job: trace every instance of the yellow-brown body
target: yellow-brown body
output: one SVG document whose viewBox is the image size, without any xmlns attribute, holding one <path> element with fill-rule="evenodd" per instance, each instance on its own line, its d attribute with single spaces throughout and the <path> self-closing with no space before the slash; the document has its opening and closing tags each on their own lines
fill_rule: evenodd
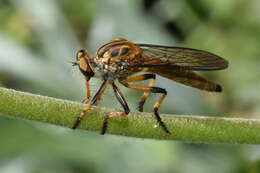
<svg viewBox="0 0 260 173">
<path fill-rule="evenodd" d="M 158 101 L 154 104 L 154 113 L 157 120 L 160 125 L 167 134 L 171 134 L 159 116 L 158 110 L 167 93 L 165 89 L 157 87 L 154 87 L 155 81 L 155 76 L 158 75 L 188 86 L 208 91 L 221 92 L 222 90 L 221 86 L 206 79 L 193 71 L 206 70 L 217 70 L 226 68 L 228 66 L 228 62 L 222 58 L 214 54 L 201 50 L 186 48 L 144 44 L 137 44 L 122 38 L 113 40 L 102 46 L 98 50 L 95 57 L 91 57 L 83 50 L 79 51 L 74 65 L 78 65 L 86 80 L 86 93 L 87 99 L 83 100 L 86 104 L 90 98 L 89 80 L 93 77 L 98 77 L 104 81 L 99 90 L 93 98 L 88 106 L 85 107 L 76 121 L 71 128 L 76 128 L 87 111 L 91 109 L 93 105 L 97 104 L 105 90 L 110 84 L 112 86 L 116 97 L 124 109 L 124 112 L 120 112 L 107 115 L 104 120 L 102 131 L 103 135 L 106 130 L 108 119 L 112 117 L 124 116 L 128 114 L 130 110 L 125 99 L 113 81 L 117 80 L 126 87 L 144 92 L 144 93 L 139 103 L 139 111 L 143 111 L 143 106 L 150 93 L 158 93 L 162 94 Z M 129 83 L 141 81 L 150 79 L 150 82 L 148 86 L 129 84 Z M 140 72 L 145 72 L 146 74 L 134 76 L 134 74 Z"/>
</svg>

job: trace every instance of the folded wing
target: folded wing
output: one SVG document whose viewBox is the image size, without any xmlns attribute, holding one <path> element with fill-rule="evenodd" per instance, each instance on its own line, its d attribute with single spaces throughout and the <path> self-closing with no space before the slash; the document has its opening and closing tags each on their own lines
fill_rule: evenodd
<svg viewBox="0 0 260 173">
<path fill-rule="evenodd" d="M 173 69 L 188 70 L 193 70 L 197 71 L 208 70 L 218 70 L 223 69 L 228 67 L 228 61 L 227 61 L 220 57 L 216 55 L 209 52 L 195 49 L 179 47 L 162 46 L 158 45 L 144 44 L 135 44 L 137 45 L 141 48 L 143 61 L 143 63 L 131 65 L 134 67 L 138 67 L 161 68 Z"/>
</svg>

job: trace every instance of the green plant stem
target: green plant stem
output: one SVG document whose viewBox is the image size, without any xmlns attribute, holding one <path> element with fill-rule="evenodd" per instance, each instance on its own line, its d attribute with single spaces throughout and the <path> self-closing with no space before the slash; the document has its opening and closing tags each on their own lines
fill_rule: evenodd
<svg viewBox="0 0 260 173">
<path fill-rule="evenodd" d="M 107 133 L 134 137 L 158 139 L 170 139 L 186 141 L 213 143 L 237 143 L 260 144 L 260 121 L 255 119 L 228 118 L 192 116 L 170 115 L 161 115 L 162 119 L 168 127 L 172 135 L 165 136 L 161 128 L 157 126 L 155 119 L 151 113 L 141 113 L 131 113 L 126 117 L 114 118 L 110 119 Z M 74 122 L 84 105 L 74 102 L 26 93 L 17 91 L 10 89 L 0 88 L 0 112 L 3 117 L 11 117 L 23 119 L 32 120 L 69 127 Z M 101 131 L 102 121 L 105 114 L 116 111 L 106 108 L 95 107 L 90 111 L 88 112 L 78 128 L 93 131 Z"/>
</svg>

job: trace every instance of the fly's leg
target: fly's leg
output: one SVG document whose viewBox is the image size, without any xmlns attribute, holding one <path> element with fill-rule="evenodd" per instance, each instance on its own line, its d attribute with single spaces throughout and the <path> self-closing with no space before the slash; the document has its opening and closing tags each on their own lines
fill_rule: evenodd
<svg viewBox="0 0 260 173">
<path fill-rule="evenodd" d="M 153 87 L 140 85 L 136 85 L 128 84 L 126 80 L 122 80 L 121 78 L 120 82 L 125 86 L 128 88 L 129 88 L 145 92 L 158 93 L 162 94 L 159 99 L 155 104 L 153 108 L 154 108 L 154 114 L 157 121 L 167 135 L 171 134 L 170 133 L 167 127 L 162 120 L 158 112 L 159 109 L 161 104 L 166 96 L 167 95 L 167 91 L 165 89 L 157 87 Z"/>
<path fill-rule="evenodd" d="M 80 124 L 80 122 L 84 117 L 86 112 L 88 111 L 99 101 L 105 90 L 108 86 L 109 85 L 109 81 L 105 80 L 102 84 L 101 86 L 95 95 L 92 99 L 89 105 L 83 108 L 83 109 L 78 117 L 74 123 L 71 127 L 72 129 L 76 129 L 79 124 Z"/>
<path fill-rule="evenodd" d="M 163 121 L 162 121 L 160 116 L 159 115 L 158 111 L 163 101 L 167 94 L 167 91 L 164 89 L 162 90 L 158 93 L 162 93 L 162 94 L 159 99 L 155 104 L 153 108 L 154 108 L 154 112 L 156 119 L 159 124 L 163 129 L 168 136 L 170 133 Z M 160 89 L 162 89 L 161 87 Z M 155 93 L 157 93 L 156 91 Z"/>
<path fill-rule="evenodd" d="M 151 87 L 153 87 L 155 83 L 156 75 L 152 74 L 144 74 L 142 75 L 135 76 L 131 76 L 127 78 L 126 77 L 126 82 L 137 82 L 146 80 L 151 79 L 148 86 Z M 138 110 L 141 112 L 143 112 L 143 107 L 145 102 L 147 98 L 150 94 L 150 91 L 144 91 L 143 95 L 140 99 L 138 106 Z"/>
<path fill-rule="evenodd" d="M 89 83 L 90 77 L 88 78 L 86 78 L 85 81 L 86 97 L 83 101 L 82 99 L 82 102 L 83 104 L 87 104 L 91 98 L 90 89 L 90 84 Z"/>
<path fill-rule="evenodd" d="M 103 124 L 101 132 L 101 134 L 105 134 L 108 126 L 108 120 L 113 117 L 117 117 L 126 116 L 130 111 L 130 110 L 126 101 L 122 94 L 118 88 L 113 82 L 112 84 L 113 90 L 115 95 L 117 99 L 120 103 L 123 108 L 124 108 L 124 112 L 119 112 L 113 113 L 106 115 L 104 119 L 103 120 Z"/>
</svg>

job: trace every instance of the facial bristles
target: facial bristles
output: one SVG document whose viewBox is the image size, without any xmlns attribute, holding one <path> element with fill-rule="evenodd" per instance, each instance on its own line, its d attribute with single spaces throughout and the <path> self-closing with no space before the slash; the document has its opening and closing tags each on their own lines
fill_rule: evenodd
<svg viewBox="0 0 260 173">
<path fill-rule="evenodd" d="M 72 64 L 72 66 L 77 66 L 79 64 L 76 62 L 71 62 Z"/>
</svg>

